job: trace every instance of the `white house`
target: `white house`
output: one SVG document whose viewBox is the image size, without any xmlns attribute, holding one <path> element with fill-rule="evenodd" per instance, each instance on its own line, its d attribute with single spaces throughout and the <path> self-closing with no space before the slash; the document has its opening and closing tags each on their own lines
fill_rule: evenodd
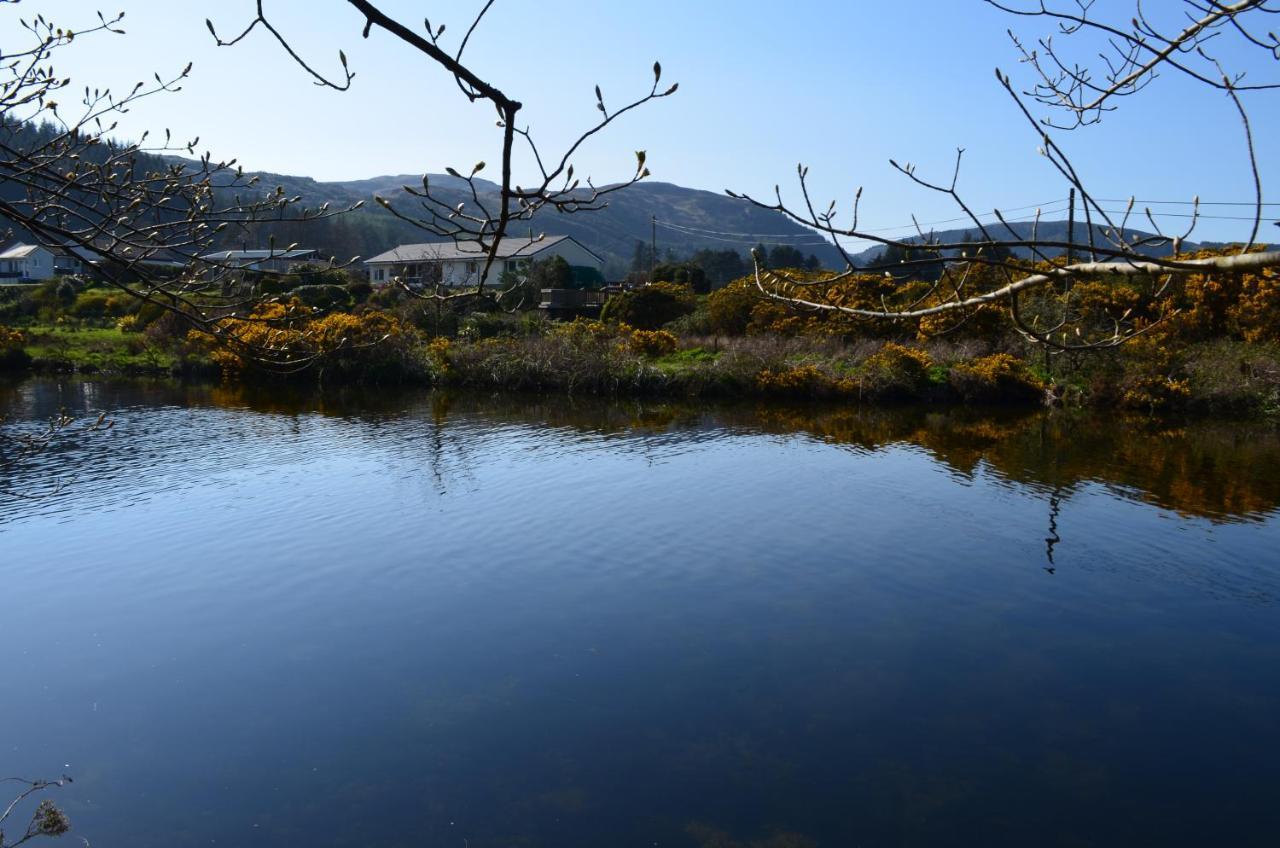
<svg viewBox="0 0 1280 848">
<path fill-rule="evenodd" d="M 0 279 L 23 282 L 49 279 L 55 276 L 55 256 L 53 252 L 39 245 L 16 244 L 0 254 Z"/>
<path fill-rule="evenodd" d="M 434 243 L 403 245 L 365 261 L 371 284 L 376 287 L 388 285 L 393 278 L 413 287 L 441 285 L 452 287 L 473 287 L 478 286 L 487 255 L 473 243 L 438 242 Z M 560 256 L 573 268 L 586 270 L 589 276 L 599 276 L 603 266 L 603 259 L 569 236 L 549 236 L 534 240 L 509 237 L 500 242 L 494 263 L 485 284 L 496 284 L 505 271 L 517 272 L 532 263 Z"/>
</svg>

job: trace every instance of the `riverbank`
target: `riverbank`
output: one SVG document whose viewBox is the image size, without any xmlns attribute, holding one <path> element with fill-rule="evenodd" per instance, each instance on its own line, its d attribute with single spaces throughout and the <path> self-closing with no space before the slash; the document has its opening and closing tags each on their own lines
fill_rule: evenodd
<svg viewBox="0 0 1280 848">
<path fill-rule="evenodd" d="M 625 325 L 588 321 L 561 323 L 491 320 L 486 337 L 427 338 L 409 329 L 393 350 L 379 350 L 377 362 L 367 362 L 369 353 L 346 351 L 344 357 L 321 357 L 310 369 L 287 377 L 266 372 L 185 337 L 123 331 L 116 327 L 34 326 L 13 332 L 1 361 L 10 373 L 121 375 L 259 383 L 302 382 L 424 385 L 529 394 L 738 399 L 774 398 L 888 405 L 917 403 L 1125 409 L 1141 412 L 1195 412 L 1204 414 L 1269 415 L 1280 413 L 1280 352 L 1270 345 L 1219 340 L 1185 346 L 1176 372 L 1165 363 L 1143 360 L 1149 353 L 1137 347 L 1045 363 L 972 341 L 919 343 L 763 334 L 736 337 L 636 330 Z"/>
<path fill-rule="evenodd" d="M 1280 415 L 1280 280 L 1270 272 L 1222 277 L 1192 276 L 1158 304 L 1146 288 L 1133 282 L 1081 282 L 1049 305 L 1086 328 L 1084 348 L 1125 326 L 1134 336 L 1124 343 L 1075 351 L 1066 337 L 1049 350 L 1018 332 L 1005 306 L 991 303 L 957 316 L 908 322 L 862 321 L 833 310 L 795 310 L 766 297 L 747 279 L 702 296 L 675 283 L 656 283 L 612 297 L 597 320 L 553 321 L 537 308 L 509 314 L 482 297 L 427 301 L 390 286 L 375 290 L 360 279 L 347 285 L 307 286 L 257 302 L 248 312 L 210 306 L 204 333 L 179 315 L 105 287 L 55 280 L 0 304 L 0 369 L 16 373 L 130 374 L 270 384 L 425 385 L 510 393 L 654 397 L 826 400 L 849 404 L 1007 405 L 1129 410 L 1145 414 Z M 827 291 L 827 299 L 908 288 L 913 284 L 859 277 L 844 291 Z"/>
<path fill-rule="evenodd" d="M 155 377 L 178 377 L 200 379 L 220 379 L 223 370 L 209 357 L 197 352 L 185 353 L 136 333 L 126 333 L 115 327 L 36 326 L 17 331 L 22 341 L 9 347 L 0 356 L 0 365 L 5 370 L 18 373 L 53 374 L 71 373 Z"/>
</svg>

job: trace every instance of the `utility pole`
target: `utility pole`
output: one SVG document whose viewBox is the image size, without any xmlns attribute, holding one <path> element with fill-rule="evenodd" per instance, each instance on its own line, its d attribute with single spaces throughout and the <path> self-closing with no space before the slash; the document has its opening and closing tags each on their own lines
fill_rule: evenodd
<svg viewBox="0 0 1280 848">
<path fill-rule="evenodd" d="M 1073 264 L 1075 260 L 1074 243 L 1075 221 L 1075 201 L 1076 189 L 1072 187 L 1069 194 L 1068 209 L 1068 233 L 1067 264 Z"/>
<path fill-rule="evenodd" d="M 656 267 L 656 215 L 651 215 L 651 226 L 652 230 L 651 239 L 651 256 L 649 282 L 652 283 Z"/>
</svg>

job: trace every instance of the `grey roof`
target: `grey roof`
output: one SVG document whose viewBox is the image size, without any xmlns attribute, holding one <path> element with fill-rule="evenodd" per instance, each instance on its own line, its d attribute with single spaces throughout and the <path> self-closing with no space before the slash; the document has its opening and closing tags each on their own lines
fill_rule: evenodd
<svg viewBox="0 0 1280 848">
<path fill-rule="evenodd" d="M 366 260 L 366 264 L 379 264 L 459 260 L 480 260 L 487 254 L 473 243 L 435 242 L 430 243 L 402 245 Z M 566 240 L 582 245 L 568 235 L 545 237 L 536 241 L 508 236 L 499 244 L 496 256 L 501 259 L 530 257 Z"/>
<path fill-rule="evenodd" d="M 0 260 L 11 260 L 27 258 L 37 250 L 45 249 L 37 245 L 28 245 L 19 243 L 13 246 L 7 250 L 0 254 Z"/>
<path fill-rule="evenodd" d="M 116 261 L 127 262 L 131 261 L 141 265 L 159 266 L 177 268 L 184 267 L 189 264 L 189 259 L 173 250 L 148 250 L 142 259 L 130 258 L 127 254 L 122 257 L 113 257 Z M 81 245 L 68 245 L 66 249 L 71 254 L 77 257 L 83 262 L 96 264 L 109 260 L 110 248 L 105 245 L 99 250 Z"/>
<path fill-rule="evenodd" d="M 255 249 L 253 250 L 230 250 L 220 251 L 204 255 L 200 259 L 213 262 L 256 261 L 272 259 L 298 259 L 312 256 L 318 252 L 314 249 L 274 250 L 264 249 Z"/>
</svg>

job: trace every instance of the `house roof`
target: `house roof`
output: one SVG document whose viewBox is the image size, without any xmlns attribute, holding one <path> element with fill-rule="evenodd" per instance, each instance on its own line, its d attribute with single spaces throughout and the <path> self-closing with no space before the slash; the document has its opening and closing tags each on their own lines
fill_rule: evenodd
<svg viewBox="0 0 1280 848">
<path fill-rule="evenodd" d="M 264 249 L 256 249 L 252 250 L 226 250 L 203 255 L 199 258 L 206 261 L 216 262 L 259 261 L 271 259 L 284 259 L 288 260 L 306 258 L 314 255 L 318 252 L 314 249 L 275 250 Z"/>
<path fill-rule="evenodd" d="M 189 264 L 189 259 L 173 250 L 148 250 L 143 258 L 131 260 L 127 253 L 117 261 L 133 261 L 140 265 L 176 268 L 184 267 Z M 101 251 L 81 245 L 68 245 L 66 250 L 84 262 L 95 264 L 108 260 L 111 248 L 104 246 Z"/>
<path fill-rule="evenodd" d="M 16 244 L 0 254 L 0 260 L 10 260 L 23 259 L 30 256 L 38 250 L 47 250 L 37 245 Z"/>
<path fill-rule="evenodd" d="M 402 245 L 366 260 L 365 264 L 392 264 L 429 261 L 474 260 L 481 259 L 487 254 L 473 243 L 435 242 L 431 243 Z M 557 244 L 570 241 L 582 247 L 598 259 L 601 259 L 570 236 L 545 236 L 536 242 L 509 236 L 499 243 L 496 257 L 502 259 L 531 257 Z"/>
</svg>

